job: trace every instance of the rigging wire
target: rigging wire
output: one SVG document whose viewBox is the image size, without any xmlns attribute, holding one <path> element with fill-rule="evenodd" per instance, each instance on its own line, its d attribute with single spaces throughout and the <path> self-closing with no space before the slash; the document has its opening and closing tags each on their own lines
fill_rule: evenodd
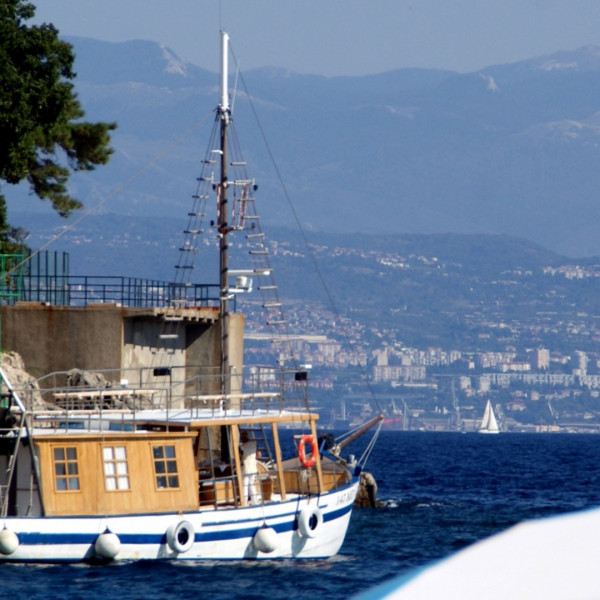
<svg viewBox="0 0 600 600">
<path fill-rule="evenodd" d="M 310 257 L 314 269 L 323 288 L 332 310 L 339 322 L 341 316 L 322 271 L 319 266 L 302 224 L 293 204 L 272 150 L 267 139 L 266 135 L 242 73 L 238 73 L 264 144 L 274 169 L 285 198 L 292 213 L 295 222 L 300 232 L 304 244 Z M 381 413 L 382 407 L 368 379 L 369 378 L 365 378 L 368 390 L 377 407 Z M 341 333 L 349 347 L 353 348 L 353 343 L 348 334 L 346 329 L 343 327 Z M 239 63 L 231 47 L 231 51 L 236 65 Z"/>
<path fill-rule="evenodd" d="M 240 75 L 240 66 L 238 62 L 236 60 L 236 73 L 231 103 L 231 113 L 234 114 L 235 102 L 237 94 L 237 90 L 238 82 Z"/>
<path fill-rule="evenodd" d="M 308 401 L 308 379 L 296 379 L 301 369 L 296 351 L 292 343 L 287 319 L 285 318 L 283 306 L 280 300 L 271 265 L 269 258 L 269 254 L 260 225 L 253 195 L 249 195 L 246 205 L 247 219 L 257 218 L 252 221 L 249 231 L 246 227 L 242 228 L 247 232 L 248 248 L 253 257 L 254 271 L 266 285 L 259 283 L 258 287 L 262 300 L 262 306 L 267 317 L 266 325 L 270 330 L 273 338 L 271 342 L 286 343 L 289 355 L 287 357 L 295 374 L 295 383 L 287 388 L 288 398 L 294 397 L 299 407 L 303 406 L 306 411 L 310 412 Z M 240 143 L 235 129 L 232 108 L 232 118 L 230 122 L 230 141 L 232 152 L 242 158 Z M 229 49 L 234 60 L 236 68 L 236 76 L 232 102 L 233 107 L 238 88 L 238 80 L 243 80 L 239 63 L 229 42 Z M 254 243 L 250 242 L 251 238 L 257 238 L 263 241 Z M 240 226 L 245 220 L 240 214 Z M 244 178 L 249 181 L 248 176 L 244 170 Z M 278 359 L 279 366 L 283 368 L 283 363 Z M 240 163 L 245 165 L 245 160 Z M 247 90 L 244 86 L 247 95 Z"/>
<path fill-rule="evenodd" d="M 381 431 L 383 424 L 383 420 L 381 420 L 377 426 L 377 428 L 375 432 L 371 438 L 366 448 L 357 463 L 362 467 L 366 466 L 366 464 L 377 441 Z"/>
<path fill-rule="evenodd" d="M 68 232 L 72 230 L 84 220 L 121 192 L 146 171 L 184 141 L 212 115 L 213 111 L 198 121 L 157 155 L 153 158 L 101 200 L 94 206 L 88 209 L 72 222 L 66 226 L 46 243 L 37 249 L 20 262 L 15 265 L 3 275 L 4 279 L 8 277 L 23 266 L 35 256 L 45 250 Z"/>
<path fill-rule="evenodd" d="M 16 271 L 23 267 L 37 255 L 45 250 L 68 232 L 72 230 L 83 221 L 126 188 L 144 173 L 172 151 L 189 137 L 209 119 L 213 114 L 212 110 L 203 117 L 197 121 L 170 144 L 123 182 L 120 184 L 94 206 L 85 211 L 76 219 L 71 223 L 66 226 L 46 243 L 9 269 L 4 273 L 3 278 L 7 279 Z M 152 364 L 155 364 L 156 357 L 153 357 Z"/>
</svg>

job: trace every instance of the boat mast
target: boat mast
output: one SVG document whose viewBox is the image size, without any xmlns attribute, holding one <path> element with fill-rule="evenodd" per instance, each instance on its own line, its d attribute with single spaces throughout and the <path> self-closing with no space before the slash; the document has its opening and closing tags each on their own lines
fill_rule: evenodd
<svg viewBox="0 0 600 600">
<path fill-rule="evenodd" d="M 221 31 L 221 99 L 218 109 L 218 113 L 220 121 L 220 181 L 217 185 L 217 222 L 220 241 L 220 311 L 221 333 L 221 391 L 224 395 L 230 392 L 229 336 L 229 288 L 228 259 L 229 213 L 227 193 L 228 183 L 228 127 L 231 114 L 229 106 L 228 87 L 228 33 Z"/>
</svg>

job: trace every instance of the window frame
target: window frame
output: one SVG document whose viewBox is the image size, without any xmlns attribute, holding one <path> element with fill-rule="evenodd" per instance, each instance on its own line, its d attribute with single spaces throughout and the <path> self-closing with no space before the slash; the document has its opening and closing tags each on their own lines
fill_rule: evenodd
<svg viewBox="0 0 600 600">
<path fill-rule="evenodd" d="M 165 442 L 151 444 L 152 459 L 153 463 L 155 489 L 160 492 L 177 490 L 181 490 L 179 468 L 177 457 L 176 444 Z M 165 485 L 160 484 L 160 479 L 164 479 Z M 161 456 L 157 456 L 157 451 L 160 451 Z M 172 456 L 168 455 L 170 450 L 172 450 Z M 176 485 L 172 485 L 173 479 Z"/>
<path fill-rule="evenodd" d="M 118 492 L 131 492 L 131 479 L 129 467 L 129 458 L 126 444 L 106 444 L 101 446 L 102 469 L 104 480 L 104 490 L 109 493 Z M 109 479 L 115 480 L 115 487 L 111 488 L 108 483 Z M 107 472 L 107 465 L 113 465 L 113 470 L 112 474 Z M 121 487 L 119 482 L 126 479 L 127 487 Z M 119 464 L 125 466 L 125 472 L 119 472 Z M 123 451 L 124 457 L 117 456 L 119 450 Z M 111 451 L 112 457 L 106 457 L 106 451 Z"/>
<path fill-rule="evenodd" d="M 81 474 L 79 468 L 79 454 L 77 445 L 72 445 L 66 444 L 64 445 L 56 445 L 52 446 L 53 479 L 54 486 L 55 493 L 81 493 Z M 59 472 L 61 464 L 63 467 L 63 473 Z M 62 457 L 57 455 L 58 452 L 62 453 Z M 73 481 L 77 485 L 73 488 Z M 61 481 L 65 487 L 61 487 Z M 68 456 L 72 453 L 74 455 Z"/>
</svg>

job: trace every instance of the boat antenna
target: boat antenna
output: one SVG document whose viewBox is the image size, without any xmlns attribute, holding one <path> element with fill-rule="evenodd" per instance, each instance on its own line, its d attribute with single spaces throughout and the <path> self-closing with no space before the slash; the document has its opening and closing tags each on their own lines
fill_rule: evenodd
<svg viewBox="0 0 600 600">
<path fill-rule="evenodd" d="M 221 84 L 220 88 L 221 92 L 221 101 L 219 107 L 219 111 L 221 115 L 225 113 L 229 110 L 228 85 L 228 44 L 229 36 L 225 31 L 221 31 Z"/>
</svg>

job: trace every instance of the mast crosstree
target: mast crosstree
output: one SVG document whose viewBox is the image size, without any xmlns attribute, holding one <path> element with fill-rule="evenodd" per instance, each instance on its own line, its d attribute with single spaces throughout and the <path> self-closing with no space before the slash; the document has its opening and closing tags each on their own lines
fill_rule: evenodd
<svg viewBox="0 0 600 600">
<path fill-rule="evenodd" d="M 216 228 L 219 248 L 219 305 L 221 321 L 221 351 L 224 374 L 229 372 L 229 361 L 228 350 L 230 302 L 233 293 L 251 291 L 253 278 L 257 279 L 257 288 L 261 296 L 263 312 L 267 325 L 277 331 L 278 335 L 285 334 L 286 322 L 284 318 L 264 233 L 262 231 L 254 197 L 258 185 L 248 175 L 235 128 L 229 99 L 228 80 L 228 34 L 221 32 L 221 78 L 220 101 L 204 158 L 196 192 L 193 196 L 193 205 L 189 213 L 175 274 L 175 287 L 185 290 L 186 286 L 191 287 L 200 240 L 207 227 Z M 246 234 L 248 252 L 251 259 L 251 268 L 233 270 L 229 268 L 230 233 L 243 230 Z M 208 201 L 216 195 L 216 221 L 208 218 Z M 185 302 L 185 293 L 182 293 L 181 303 Z"/>
</svg>

